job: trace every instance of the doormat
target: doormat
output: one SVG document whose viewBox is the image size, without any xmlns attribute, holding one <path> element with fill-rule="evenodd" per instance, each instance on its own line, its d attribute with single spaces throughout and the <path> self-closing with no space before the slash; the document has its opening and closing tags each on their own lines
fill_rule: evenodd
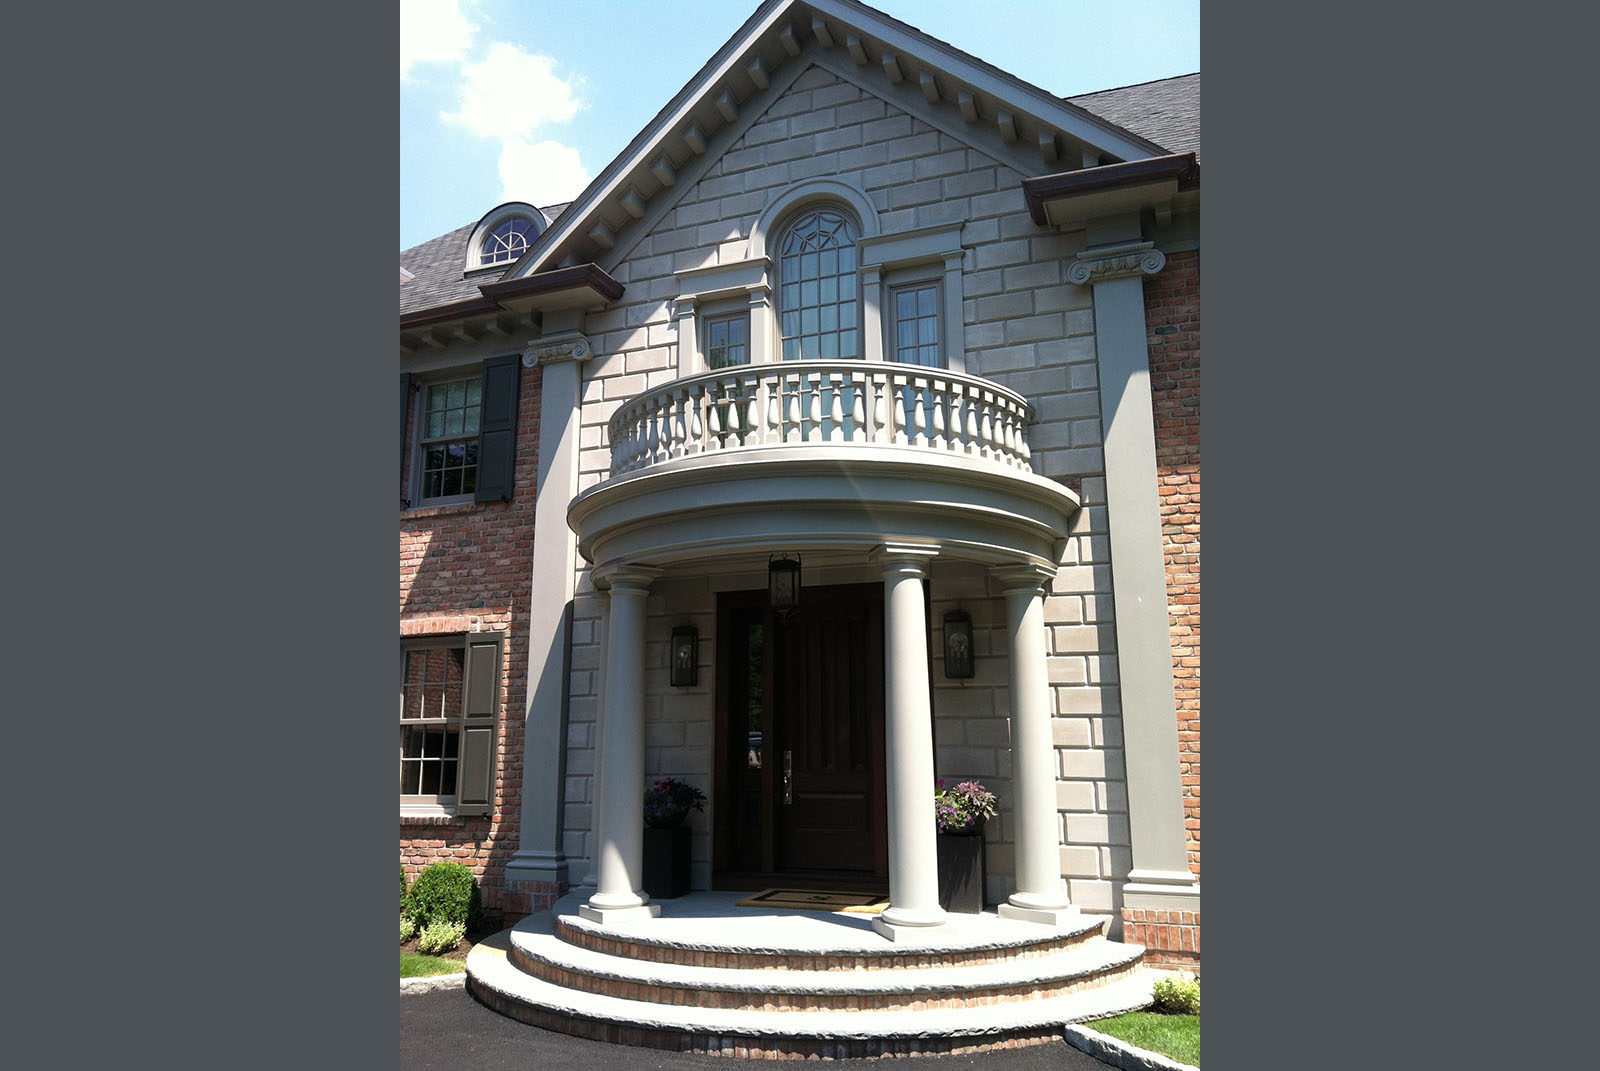
<svg viewBox="0 0 1600 1071">
<path fill-rule="evenodd" d="M 845 912 L 863 914 L 878 914 L 889 905 L 888 897 L 882 894 L 841 891 L 826 891 L 771 888 L 734 903 L 739 907 L 763 907 L 798 910 Z"/>
</svg>

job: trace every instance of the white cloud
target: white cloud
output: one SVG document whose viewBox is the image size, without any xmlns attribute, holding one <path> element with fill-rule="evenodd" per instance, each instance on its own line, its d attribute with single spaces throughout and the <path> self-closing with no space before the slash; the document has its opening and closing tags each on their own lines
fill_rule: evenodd
<svg viewBox="0 0 1600 1071">
<path fill-rule="evenodd" d="M 578 151 L 574 148 L 552 141 L 531 144 L 518 140 L 510 140 L 502 147 L 498 167 L 503 189 L 502 201 L 523 201 L 542 207 L 572 200 L 585 188 L 591 177 L 580 161 Z"/>
<path fill-rule="evenodd" d="M 489 47 L 486 59 L 464 66 L 459 111 L 442 113 L 443 119 L 461 124 L 476 135 L 505 140 L 529 140 L 537 127 L 548 122 L 565 122 L 575 116 L 581 101 L 573 94 L 577 81 L 565 81 L 555 74 L 555 62 L 548 57 L 530 54 L 511 44 L 497 42 Z"/>
<path fill-rule="evenodd" d="M 404 79 L 415 64 L 425 62 L 446 63 L 461 62 L 470 46 L 476 28 L 462 13 L 459 0 L 400 0 L 400 75 Z"/>
</svg>

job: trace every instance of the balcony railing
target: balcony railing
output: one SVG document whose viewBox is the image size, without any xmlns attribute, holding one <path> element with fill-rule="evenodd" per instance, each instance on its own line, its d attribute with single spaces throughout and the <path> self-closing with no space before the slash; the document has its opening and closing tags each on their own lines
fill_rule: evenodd
<svg viewBox="0 0 1600 1071">
<path fill-rule="evenodd" d="M 682 378 L 635 396 L 614 413 L 609 426 L 613 476 L 688 456 L 788 444 L 889 445 L 989 459 L 1025 471 L 1031 467 L 1025 430 L 1032 418 L 1031 406 L 1020 395 L 981 378 L 927 367 L 859 361 L 797 361 L 739 366 Z"/>
</svg>

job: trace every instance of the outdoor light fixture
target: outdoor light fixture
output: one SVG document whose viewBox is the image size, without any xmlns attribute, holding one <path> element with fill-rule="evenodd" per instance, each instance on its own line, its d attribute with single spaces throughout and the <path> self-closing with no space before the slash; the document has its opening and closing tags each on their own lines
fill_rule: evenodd
<svg viewBox="0 0 1600 1071">
<path fill-rule="evenodd" d="M 787 555 L 781 556 L 769 556 L 769 599 L 772 609 L 786 615 L 798 609 L 801 583 L 801 563 L 797 554 L 792 560 Z"/>
<path fill-rule="evenodd" d="M 957 610 L 946 613 L 943 618 L 944 670 L 947 679 L 965 679 L 974 677 L 971 616 L 966 611 Z"/>
<path fill-rule="evenodd" d="M 683 626 L 672 629 L 670 650 L 671 654 L 670 685 L 675 686 L 692 686 L 697 684 L 698 656 L 698 630 L 692 626 Z"/>
</svg>

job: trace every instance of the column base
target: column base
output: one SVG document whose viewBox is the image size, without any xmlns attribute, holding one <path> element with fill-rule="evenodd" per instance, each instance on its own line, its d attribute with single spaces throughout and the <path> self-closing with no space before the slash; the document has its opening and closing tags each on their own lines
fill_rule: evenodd
<svg viewBox="0 0 1600 1071">
<path fill-rule="evenodd" d="M 1044 924 L 1060 928 L 1064 928 L 1076 922 L 1082 913 L 1077 905 L 1055 908 L 1026 907 L 1010 903 L 1004 903 L 997 906 L 997 914 L 1001 918 Z"/>
<path fill-rule="evenodd" d="M 586 903 L 579 906 L 578 911 L 581 918 L 603 925 L 647 921 L 661 915 L 661 905 L 653 903 L 627 907 L 595 907 Z"/>
<path fill-rule="evenodd" d="M 506 877 L 514 881 L 547 882 L 565 889 L 570 879 L 568 860 L 559 852 L 537 851 L 526 851 L 518 849 L 506 866 Z"/>
<path fill-rule="evenodd" d="M 943 908 L 920 909 L 899 909 L 891 907 L 870 921 L 874 930 L 894 942 L 915 941 L 919 935 L 927 934 L 933 929 L 943 925 L 949 920 Z"/>
</svg>

